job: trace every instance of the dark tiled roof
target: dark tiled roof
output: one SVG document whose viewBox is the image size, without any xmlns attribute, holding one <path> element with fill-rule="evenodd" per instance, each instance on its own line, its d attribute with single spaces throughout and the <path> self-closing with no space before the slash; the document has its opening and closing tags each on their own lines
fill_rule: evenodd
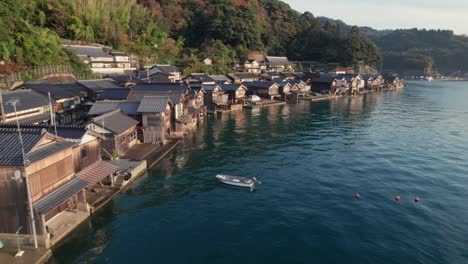
<svg viewBox="0 0 468 264">
<path fill-rule="evenodd" d="M 86 131 L 84 126 L 66 125 L 57 125 L 57 136 L 61 137 L 66 139 L 79 140 L 83 137 Z M 36 132 L 40 134 L 44 131 L 46 131 L 51 134 L 55 134 L 55 130 L 53 126 L 47 124 L 45 125 L 21 125 L 22 130 L 32 131 L 36 130 Z M 0 132 L 6 132 L 17 133 L 17 128 L 16 124 L 0 124 Z"/>
<path fill-rule="evenodd" d="M 129 75 L 108 75 L 105 77 L 114 81 L 119 84 L 125 84 L 129 82 L 133 82 L 135 80 Z M 116 87 L 114 88 L 119 88 L 117 87 Z"/>
<path fill-rule="evenodd" d="M 235 91 L 240 88 L 242 87 L 247 88 L 241 84 L 222 84 L 221 86 L 220 84 L 221 90 L 226 91 Z"/>
<path fill-rule="evenodd" d="M 202 86 L 205 91 L 213 91 L 220 86 L 216 85 L 204 85 Z"/>
<path fill-rule="evenodd" d="M 74 178 L 53 191 L 33 204 L 35 211 L 41 214 L 44 214 L 52 210 L 57 207 L 76 194 L 88 186 L 88 183 L 84 180 L 75 176 Z"/>
<path fill-rule="evenodd" d="M 169 77 L 173 75 L 171 74 L 170 74 L 162 72 L 158 72 L 150 76 L 150 81 L 151 83 L 164 84 L 169 83 L 173 83 L 173 82 Z"/>
<path fill-rule="evenodd" d="M 171 65 L 156 65 L 152 68 L 158 68 L 160 71 L 168 73 L 179 72 L 181 71 L 176 67 Z"/>
<path fill-rule="evenodd" d="M 203 73 L 192 73 L 190 76 L 190 77 L 199 81 L 200 82 L 205 83 L 210 82 L 214 82 L 216 81 L 207 75 Z"/>
<path fill-rule="evenodd" d="M 267 89 L 276 84 L 274 83 L 276 82 L 258 81 L 256 82 L 242 82 L 244 83 L 241 83 L 249 89 Z"/>
<path fill-rule="evenodd" d="M 57 141 L 59 142 L 55 142 L 49 143 L 36 149 L 28 154 L 28 160 L 32 163 L 42 160 L 48 157 L 67 149 L 73 147 L 76 143 L 68 141 Z"/>
<path fill-rule="evenodd" d="M 241 79 L 236 75 L 232 73 L 231 74 L 227 74 L 228 78 L 234 81 L 239 80 Z"/>
<path fill-rule="evenodd" d="M 157 96 L 161 97 L 161 96 L 165 97 L 169 97 L 171 99 L 171 103 L 176 104 L 180 103 L 182 98 L 182 93 L 180 92 L 175 92 L 155 91 L 132 91 L 129 95 L 127 99 L 127 101 L 132 102 L 139 102 L 146 96 Z"/>
<path fill-rule="evenodd" d="M 99 92 L 104 90 L 107 89 L 112 89 L 121 88 L 123 87 L 119 85 L 112 79 L 99 79 L 95 80 L 84 80 L 78 81 L 78 83 L 86 88 L 95 92 Z"/>
<path fill-rule="evenodd" d="M 46 95 L 50 92 L 52 98 L 56 100 L 75 97 L 80 97 L 87 93 L 89 90 L 75 82 L 73 83 L 62 83 L 58 84 L 42 82 L 32 82 L 24 84 L 24 86 L 44 95 Z"/>
<path fill-rule="evenodd" d="M 292 73 L 285 72 L 281 73 L 281 76 L 283 76 L 287 78 L 295 78 L 296 76 Z"/>
<path fill-rule="evenodd" d="M 300 72 L 295 72 L 293 73 L 296 77 L 297 78 L 302 78 L 305 74 L 306 73 Z"/>
<path fill-rule="evenodd" d="M 81 46 L 66 46 L 66 48 L 68 48 L 75 52 L 78 56 L 84 56 L 97 58 L 95 57 L 104 57 L 108 58 L 112 57 L 110 54 L 106 53 L 102 47 Z"/>
<path fill-rule="evenodd" d="M 356 74 L 340 74 L 336 76 L 338 77 L 336 78 L 343 78 L 348 81 L 350 81 L 360 75 Z"/>
<path fill-rule="evenodd" d="M 209 75 L 210 78 L 218 82 L 220 81 L 224 82 L 229 81 L 231 80 L 225 75 Z"/>
<path fill-rule="evenodd" d="M 159 84 L 149 83 L 151 84 L 145 83 L 140 83 L 134 86 L 132 91 L 149 91 L 170 92 L 186 92 L 189 88 L 187 84 Z"/>
<path fill-rule="evenodd" d="M 254 79 L 258 78 L 258 75 L 257 75 L 253 73 L 234 73 L 234 75 L 240 79 Z"/>
<path fill-rule="evenodd" d="M 222 90 L 225 91 L 235 91 L 242 87 L 246 88 L 247 89 L 246 87 L 241 84 L 222 84 L 221 87 Z"/>
<path fill-rule="evenodd" d="M 124 88 L 121 88 L 117 89 L 107 89 L 98 95 L 97 100 L 126 100 L 131 90 L 132 89 Z"/>
<path fill-rule="evenodd" d="M 93 116 L 97 116 L 111 112 L 117 109 L 120 109 L 122 113 L 126 114 L 127 115 L 138 115 L 137 108 L 138 110 L 139 102 L 116 102 L 102 101 L 98 101 L 93 105 L 88 113 L 88 115 Z"/>
<path fill-rule="evenodd" d="M 318 78 L 314 79 L 311 79 L 311 83 L 331 83 L 337 79 L 334 78 Z"/>
<path fill-rule="evenodd" d="M 23 165 L 23 160 L 21 146 L 19 138 L 17 131 L 0 131 L 0 166 L 19 166 Z M 27 154 L 42 137 L 42 132 L 38 132 L 35 128 L 34 130 L 22 129 L 22 135 L 24 146 L 25 151 Z"/>
<path fill-rule="evenodd" d="M 171 100 L 167 97 L 149 96 L 145 96 L 142 100 L 138 108 L 138 112 L 145 113 L 161 113 L 166 111 L 167 105 L 170 101 Z"/>
<path fill-rule="evenodd" d="M 2 99 L 4 103 L 4 110 L 7 115 L 14 112 L 13 105 L 9 102 L 16 101 L 17 112 L 37 108 L 44 107 L 49 105 L 48 97 L 31 90 L 27 89 L 23 90 L 18 90 L 5 92 L 1 93 Z"/>
<path fill-rule="evenodd" d="M 396 76 L 387 76 L 389 77 L 385 77 L 385 81 L 388 82 L 395 82 L 393 81 L 398 80 L 398 77 Z"/>
<path fill-rule="evenodd" d="M 104 126 L 104 128 L 111 131 L 116 134 L 120 134 L 124 132 L 130 128 L 135 126 L 140 122 L 124 114 L 119 109 L 108 113 L 92 119 L 92 122 L 100 126 Z"/>
<path fill-rule="evenodd" d="M 304 82 L 303 81 L 299 79 L 295 79 L 293 80 L 288 80 L 287 82 L 291 84 L 292 85 L 300 84 Z"/>
</svg>

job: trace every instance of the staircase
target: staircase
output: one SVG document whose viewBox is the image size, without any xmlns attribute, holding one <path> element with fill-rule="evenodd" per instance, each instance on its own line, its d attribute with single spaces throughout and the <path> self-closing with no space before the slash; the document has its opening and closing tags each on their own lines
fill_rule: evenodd
<svg viewBox="0 0 468 264">
<path fill-rule="evenodd" d="M 118 175 L 120 176 L 116 176 L 115 179 L 114 185 L 115 187 L 119 187 L 119 188 L 125 185 L 127 181 L 125 181 L 125 176 L 123 175 Z"/>
</svg>

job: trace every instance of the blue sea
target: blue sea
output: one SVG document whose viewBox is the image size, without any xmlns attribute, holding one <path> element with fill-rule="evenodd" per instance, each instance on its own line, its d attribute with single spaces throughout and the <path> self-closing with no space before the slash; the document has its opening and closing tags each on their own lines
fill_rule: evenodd
<svg viewBox="0 0 468 264">
<path fill-rule="evenodd" d="M 67 239 L 54 253 L 51 263 L 233 263 L 348 263 L 468 263 L 468 82 L 409 82 L 408 87 L 398 91 L 390 91 L 318 102 L 304 102 L 209 117 L 166 158 Z M 255 192 L 223 185 L 214 179 L 217 173 L 255 177 L 262 181 Z M 401 196 L 401 201 L 395 201 L 394 196 Z M 421 198 L 418 204 L 413 201 L 416 197 Z M 354 197 L 355 193 L 361 194 L 359 199 Z"/>
</svg>

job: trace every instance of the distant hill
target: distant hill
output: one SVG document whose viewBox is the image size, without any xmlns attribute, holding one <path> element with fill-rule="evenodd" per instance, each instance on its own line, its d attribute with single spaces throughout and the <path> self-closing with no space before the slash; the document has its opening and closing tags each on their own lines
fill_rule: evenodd
<svg viewBox="0 0 468 264">
<path fill-rule="evenodd" d="M 369 27 L 360 27 L 360 32 L 365 36 L 371 39 L 382 50 L 384 68 L 394 70 L 403 74 L 412 74 L 416 75 L 423 74 L 452 74 L 458 72 L 468 72 L 468 36 L 454 35 L 453 31 L 447 30 L 404 29 L 392 30 L 376 30 Z M 340 20 L 336 20 L 320 16 L 320 20 L 323 25 L 330 23 L 337 26 L 344 33 L 350 32 L 351 26 Z"/>
</svg>

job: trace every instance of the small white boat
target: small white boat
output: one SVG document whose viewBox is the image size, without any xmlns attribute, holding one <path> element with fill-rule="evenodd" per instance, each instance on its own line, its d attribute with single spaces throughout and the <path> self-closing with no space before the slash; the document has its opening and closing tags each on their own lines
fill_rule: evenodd
<svg viewBox="0 0 468 264">
<path fill-rule="evenodd" d="M 216 178 L 221 182 L 225 184 L 230 185 L 250 188 L 252 191 L 255 187 L 256 182 L 257 183 L 261 184 L 261 182 L 259 181 L 254 177 L 250 179 L 250 178 L 236 176 L 222 175 L 216 175 Z"/>
</svg>

